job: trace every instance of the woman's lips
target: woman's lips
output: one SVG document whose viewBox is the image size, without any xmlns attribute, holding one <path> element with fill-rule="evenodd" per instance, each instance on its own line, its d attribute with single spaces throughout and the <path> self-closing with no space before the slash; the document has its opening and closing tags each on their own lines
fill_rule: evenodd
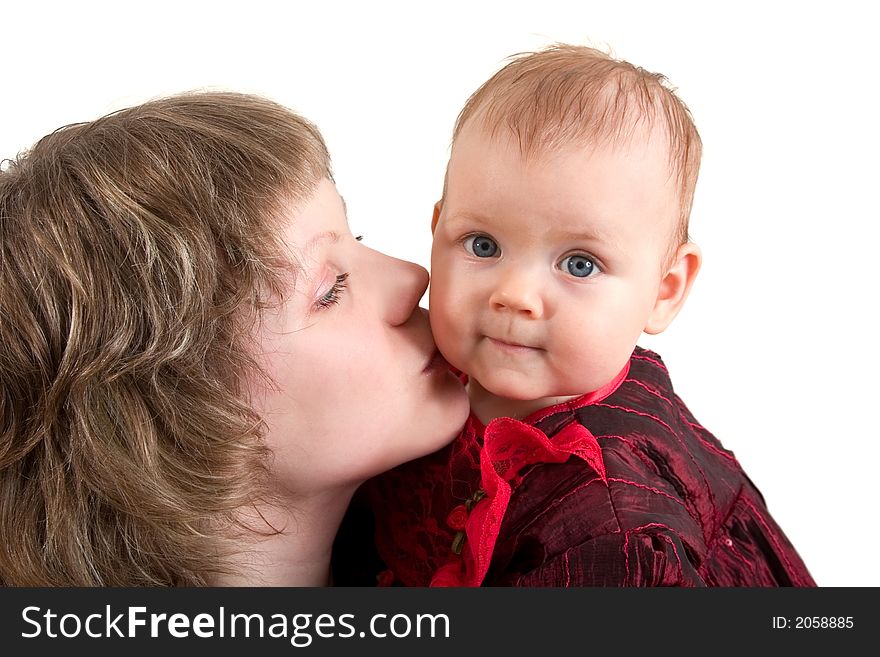
<svg viewBox="0 0 880 657">
<path fill-rule="evenodd" d="M 439 371 L 446 371 L 449 367 L 448 363 L 439 351 L 440 350 L 435 349 L 423 369 L 423 372 L 428 373 L 433 373 Z"/>
</svg>

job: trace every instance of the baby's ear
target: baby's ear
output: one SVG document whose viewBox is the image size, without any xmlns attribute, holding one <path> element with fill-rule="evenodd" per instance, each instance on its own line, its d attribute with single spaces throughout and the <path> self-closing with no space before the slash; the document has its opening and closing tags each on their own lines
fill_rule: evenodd
<svg viewBox="0 0 880 657">
<path fill-rule="evenodd" d="M 658 334 L 665 330 L 682 308 L 700 268 L 702 260 L 701 251 L 696 244 L 688 242 L 678 247 L 672 262 L 667 272 L 661 281 L 656 302 L 644 330 L 647 334 Z"/>
<path fill-rule="evenodd" d="M 442 199 L 434 204 L 433 216 L 432 218 L 431 227 L 432 235 L 436 228 L 440 215 L 442 208 Z"/>
</svg>

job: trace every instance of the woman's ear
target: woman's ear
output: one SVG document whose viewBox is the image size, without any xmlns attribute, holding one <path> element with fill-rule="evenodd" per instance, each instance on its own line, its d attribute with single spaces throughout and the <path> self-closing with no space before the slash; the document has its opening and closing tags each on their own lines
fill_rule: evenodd
<svg viewBox="0 0 880 657">
<path fill-rule="evenodd" d="M 676 316 L 684 304 L 702 263 L 702 255 L 698 246 L 690 241 L 678 247 L 672 262 L 667 272 L 661 281 L 656 302 L 643 332 L 650 334 L 658 334 L 665 330 Z"/>
<path fill-rule="evenodd" d="M 436 228 L 440 215 L 442 208 L 442 199 L 434 203 L 433 215 L 431 225 L 431 229 L 432 235 Z"/>
</svg>

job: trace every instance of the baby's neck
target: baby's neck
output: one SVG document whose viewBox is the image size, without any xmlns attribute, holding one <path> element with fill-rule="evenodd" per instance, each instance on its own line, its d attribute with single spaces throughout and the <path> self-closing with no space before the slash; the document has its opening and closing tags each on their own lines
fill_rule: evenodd
<svg viewBox="0 0 880 657">
<path fill-rule="evenodd" d="M 516 400 L 498 396 L 488 391 L 475 379 L 469 379 L 467 386 L 472 411 L 483 424 L 487 424 L 492 420 L 499 417 L 509 417 L 520 420 L 524 419 L 536 411 L 576 398 L 578 395 L 544 397 L 532 400 Z"/>
</svg>

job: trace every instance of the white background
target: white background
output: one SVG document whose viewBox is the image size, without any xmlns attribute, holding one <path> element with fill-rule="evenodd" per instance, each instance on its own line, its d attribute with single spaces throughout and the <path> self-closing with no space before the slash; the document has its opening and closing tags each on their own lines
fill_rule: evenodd
<svg viewBox="0 0 880 657">
<path fill-rule="evenodd" d="M 706 148 L 690 231 L 704 251 L 705 263 L 688 304 L 666 334 L 641 342 L 663 354 L 678 390 L 696 416 L 734 452 L 767 499 L 768 506 L 822 586 L 879 586 L 875 556 L 880 546 L 877 516 L 878 439 L 877 398 L 880 361 L 872 334 L 876 315 L 880 133 L 876 100 L 880 56 L 869 2 L 633 2 L 532 0 L 413 2 L 163 2 L 7 2 L 0 10 L 0 157 L 10 157 L 53 129 L 160 95 L 204 87 L 263 93 L 306 115 L 320 126 L 331 148 L 338 185 L 348 204 L 352 226 L 374 248 L 429 265 L 431 207 L 440 192 L 453 121 L 467 96 L 512 54 L 562 40 L 593 45 L 669 77 L 694 114 Z"/>
</svg>

